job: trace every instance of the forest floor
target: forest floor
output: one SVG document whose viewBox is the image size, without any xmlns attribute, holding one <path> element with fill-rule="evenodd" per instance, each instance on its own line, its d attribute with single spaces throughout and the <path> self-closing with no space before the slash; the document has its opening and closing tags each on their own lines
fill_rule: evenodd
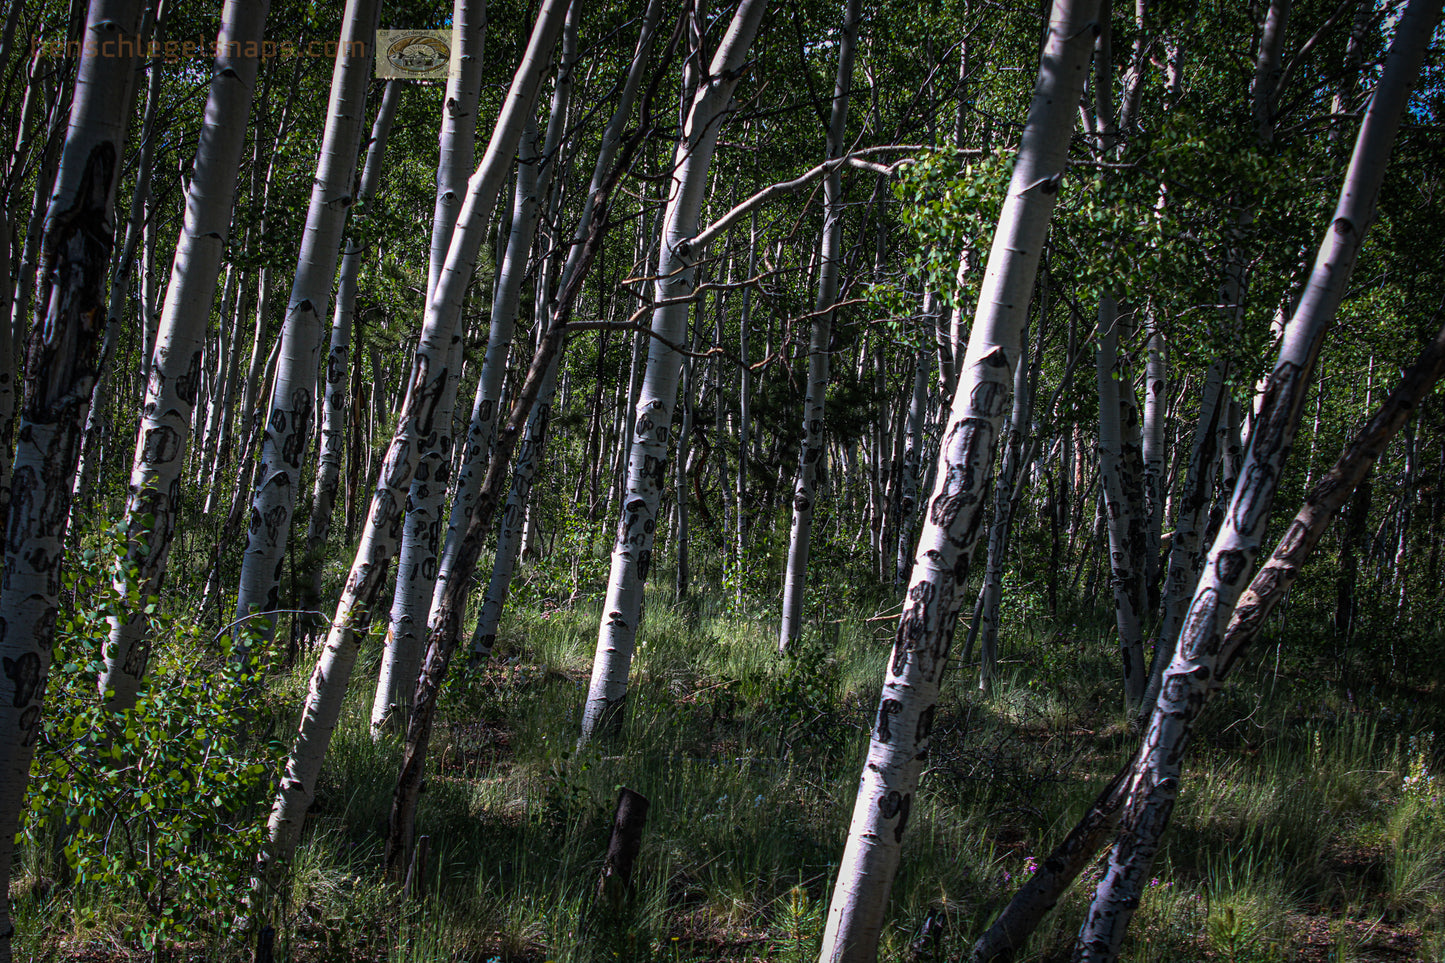
<svg viewBox="0 0 1445 963">
<path fill-rule="evenodd" d="M 278 959 L 503 963 L 746 960 L 798 963 L 815 959 L 831 882 L 842 845 L 895 617 L 873 606 L 830 607 L 840 618 L 814 627 L 789 658 L 777 659 L 771 622 L 717 603 L 652 604 L 636 660 L 628 719 L 620 739 L 577 752 L 574 745 L 598 614 L 596 606 L 544 603 L 523 608 L 506 626 L 490 666 L 458 672 L 446 688 L 418 830 L 430 843 L 421 894 L 407 899 L 379 880 L 380 845 L 400 750 L 394 738 L 371 741 L 366 720 L 380 641 L 368 640 L 345 719 L 334 737 L 302 852 L 276 914 Z M 1129 961 L 1389 961 L 1445 959 L 1445 804 L 1431 737 L 1442 718 L 1439 680 L 1354 692 L 1278 632 L 1212 705 L 1193 748 L 1174 822 L 1124 952 Z M 975 668 L 956 667 L 939 710 L 933 753 L 916 802 L 881 950 L 884 960 L 957 960 L 1130 752 L 1136 739 L 1119 707 L 1108 626 L 1088 617 L 1050 619 L 1027 609 L 1005 621 L 1002 676 L 988 697 L 977 692 Z M 91 887 L 39 892 L 41 842 L 32 838 L 15 891 L 24 959 L 100 962 L 157 958 L 137 944 L 145 914 L 134 894 Z M 593 899 L 618 789 L 626 785 L 652 801 L 632 901 L 622 914 L 603 919 Z M 1037 933 L 1023 960 L 1066 960 L 1097 864 Z M 188 939 L 179 930 L 158 958 L 228 960 L 245 956 L 235 944 L 206 933 L 205 914 L 196 912 Z M 274 736 L 282 740 L 309 671 L 304 661 L 276 678 L 268 696 Z M 914 946 L 930 917 L 934 938 Z M 265 818 L 260 793 L 252 819 Z"/>
</svg>

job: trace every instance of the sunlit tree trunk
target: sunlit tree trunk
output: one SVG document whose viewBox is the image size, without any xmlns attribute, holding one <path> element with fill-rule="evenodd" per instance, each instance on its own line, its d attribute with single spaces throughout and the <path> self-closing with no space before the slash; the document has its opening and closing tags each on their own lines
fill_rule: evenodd
<svg viewBox="0 0 1445 963">
<path fill-rule="evenodd" d="M 311 591 L 313 601 L 320 598 L 322 559 L 332 524 L 346 437 L 350 388 L 350 348 L 361 259 L 368 249 L 353 230 L 347 239 L 339 276 L 323 384 L 324 397 L 320 452 L 305 546 L 307 565 L 311 570 Z M 386 147 L 403 84 L 401 80 L 389 80 L 386 85 L 373 125 L 358 187 L 353 216 L 363 215 L 370 209 L 380 177 Z"/>
<path fill-rule="evenodd" d="M 684 341 L 698 253 L 693 247 L 713 153 L 749 48 L 767 6 L 766 0 L 742 0 L 693 100 L 675 155 L 670 196 L 665 213 L 659 253 L 652 331 L 662 339 L 650 339 L 643 384 L 633 412 L 632 439 L 616 540 L 581 729 L 581 741 L 620 727 L 629 671 L 641 611 L 642 591 L 651 563 L 660 494 L 667 467 L 670 430 L 680 371 L 680 354 L 668 345 Z"/>
<path fill-rule="evenodd" d="M 1158 703 L 1143 741 L 1144 749 L 1132 771 L 1118 837 L 1078 938 L 1076 960 L 1116 960 L 1129 923 L 1141 897 L 1180 786 L 1182 757 L 1193 725 L 1230 658 L 1220 644 L 1260 549 L 1269 510 L 1295 435 L 1324 332 L 1333 321 L 1369 225 L 1402 112 L 1419 71 L 1425 47 L 1440 16 L 1441 0 L 1411 0 L 1399 25 L 1371 105 L 1365 115 L 1338 202 L 1301 301 L 1285 329 L 1278 360 L 1270 376 L 1243 466 L 1223 527 L 1215 541 L 1180 636 L 1175 658 L 1165 672 Z"/>
<path fill-rule="evenodd" d="M 953 405 L 941 442 L 934 483 L 872 732 L 849 832 L 828 914 L 821 955 L 824 963 L 873 963 L 922 765 L 927 755 L 933 715 L 991 479 L 995 445 L 1009 401 L 1013 371 L 1023 351 L 1021 339 L 1042 249 L 1066 164 L 1068 148 L 1093 46 L 1096 6 L 1091 0 L 1057 0 L 1053 7 L 1034 94 L 993 241 Z"/>
<path fill-rule="evenodd" d="M 395 432 L 380 468 L 365 527 L 324 645 L 312 675 L 295 743 L 281 778 L 258 868 L 258 882 L 269 883 L 289 860 L 299 842 L 304 816 L 311 803 L 321 764 L 338 719 L 369 612 L 400 539 L 405 499 L 425 437 L 435 431 L 433 420 L 442 387 L 453 375 L 447 367 L 463 303 L 499 192 L 514 159 L 523 126 L 533 110 L 541 80 L 565 14 L 567 0 L 544 0 L 524 55 L 498 117 L 483 160 L 469 182 L 467 196 L 456 225 L 444 269 L 430 298 Z"/>
<path fill-rule="evenodd" d="M 354 200 L 352 192 L 363 121 L 366 88 L 372 69 L 378 0 L 347 0 L 337 51 L 324 133 L 281 340 L 281 348 L 264 431 L 259 469 L 247 525 L 247 542 L 239 578 L 235 618 L 242 619 L 279 609 L 280 578 L 314 415 L 316 379 L 325 314 L 329 306 L 346 214 Z M 274 635 L 275 622 L 269 617 L 250 627 L 267 640 Z M 241 658 L 246 646 L 238 645 L 235 654 Z"/>
<path fill-rule="evenodd" d="M 137 71 L 139 0 L 95 0 L 90 4 L 82 37 L 86 44 L 133 53 L 113 56 L 81 54 L 68 126 L 41 243 L 36 322 L 30 331 L 5 542 L 5 579 L 0 591 L 0 849 L 0 963 L 11 963 L 13 930 L 9 893 L 16 838 L 37 739 L 56 628 L 66 531 L 74 475 L 106 317 L 105 280 L 114 241 L 113 212 L 122 159 L 132 84 Z"/>
<path fill-rule="evenodd" d="M 258 58 L 269 2 L 229 0 L 223 9 L 211 86 L 186 203 L 186 214 L 177 245 L 139 427 L 123 524 L 127 541 L 126 567 L 136 573 L 137 600 L 124 617 L 112 617 L 99 688 L 108 709 L 119 712 L 132 707 L 151 652 L 144 600 L 159 593 L 175 528 L 182 468 L 190 438 L 190 420 L 198 395 L 203 347 L 233 209 L 237 179 L 258 68 Z M 115 585 L 119 593 L 128 590 L 124 578 Z M 252 57 L 230 56 L 250 48 Z"/>
</svg>

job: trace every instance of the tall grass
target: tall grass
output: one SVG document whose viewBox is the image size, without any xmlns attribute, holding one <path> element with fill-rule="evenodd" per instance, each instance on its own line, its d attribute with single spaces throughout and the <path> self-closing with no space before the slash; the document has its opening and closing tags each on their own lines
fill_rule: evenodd
<svg viewBox="0 0 1445 963">
<path fill-rule="evenodd" d="M 689 601 L 670 605 L 668 588 L 650 591 L 622 738 L 577 752 L 579 715 L 599 612 L 596 600 L 558 604 L 559 591 L 507 616 L 490 666 L 457 669 L 445 691 L 416 830 L 431 842 L 419 894 L 408 897 L 379 881 L 380 848 L 400 751 L 394 736 L 373 741 L 366 716 L 373 680 L 361 670 L 331 748 L 286 897 L 279 948 L 290 959 L 542 961 L 812 959 L 846 830 L 894 624 L 880 601 L 859 596 L 831 604 L 786 660 L 775 655 L 775 626 L 734 605 L 731 594 L 703 584 Z M 1283 960 L 1331 921 L 1340 947 L 1354 938 L 1344 924 L 1384 919 L 1425 958 L 1440 958 L 1445 826 L 1438 797 L 1402 791 L 1403 778 L 1435 764 L 1406 743 L 1420 718 L 1382 696 L 1344 695 L 1325 683 L 1299 684 L 1314 662 L 1281 641 L 1281 673 L 1247 672 L 1209 712 L 1188 764 L 1174 823 L 1125 952 L 1129 960 Z M 938 711 L 934 749 L 916 803 L 884 939 L 884 959 L 911 960 L 924 920 L 934 920 L 926 950 L 942 960 L 963 952 L 1129 753 L 1137 738 L 1121 714 L 1106 614 L 1077 606 L 1056 622 L 1028 604 L 1006 611 L 1004 672 L 990 697 L 977 694 L 972 667 L 955 666 Z M 632 899 L 618 911 L 599 908 L 596 889 L 619 786 L 643 793 L 651 803 Z M 40 887 L 42 840 L 28 848 L 15 903 L 25 951 L 35 956 L 97 935 Z M 1096 869 L 1092 869 L 1035 936 L 1024 959 L 1067 957 Z M 291 725 L 283 694 L 300 692 L 309 668 L 274 680 L 275 728 Z M 76 890 L 72 898 L 122 908 L 132 896 Z M 372 636 L 360 665 L 375 664 L 379 640 Z M 239 959 L 243 948 L 219 946 L 208 951 Z"/>
</svg>

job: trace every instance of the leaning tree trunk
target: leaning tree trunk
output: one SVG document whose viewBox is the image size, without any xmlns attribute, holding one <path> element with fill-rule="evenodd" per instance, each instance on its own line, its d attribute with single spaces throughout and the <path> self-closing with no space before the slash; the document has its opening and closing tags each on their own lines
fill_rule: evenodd
<svg viewBox="0 0 1445 963">
<path fill-rule="evenodd" d="M 540 386 L 537 401 L 526 423 L 498 532 L 492 572 L 471 641 L 471 658 L 481 661 L 490 655 L 521 547 L 523 521 L 535 476 L 546 443 L 557 371 L 555 361 Z M 622 91 L 604 132 L 583 208 L 559 282 L 559 290 L 567 289 L 581 266 L 581 260 L 597 211 L 597 198 L 621 148 L 624 131 L 636 103 L 656 39 L 661 12 L 661 0 L 650 0 Z M 453 520 L 433 602 L 433 612 L 438 608 L 451 575 L 475 496 L 471 496 L 460 518 L 458 512 L 464 494 L 459 483 Z"/>
<path fill-rule="evenodd" d="M 365 95 L 372 68 L 379 0 L 347 0 L 334 68 L 325 130 L 281 340 L 281 349 L 264 429 L 260 464 L 250 512 L 235 611 L 238 621 L 279 609 L 280 577 L 314 414 L 316 380 L 325 312 L 329 304 L 345 219 L 353 200 L 352 188 L 364 116 Z M 263 617 L 253 629 L 267 641 L 274 635 L 275 620 Z M 247 646 L 239 643 L 234 650 L 237 658 L 245 657 Z M 359 48 L 365 52 L 354 57 L 350 52 Z"/>
<path fill-rule="evenodd" d="M 819 263 L 819 286 L 808 351 L 808 370 L 799 465 L 795 481 L 787 565 L 784 579 L 778 652 L 785 652 L 801 632 L 810 546 L 817 470 L 824 453 L 824 416 L 831 350 L 833 313 L 838 297 L 841 254 L 843 204 L 840 168 L 834 168 L 824 178 L 823 230 Z M 848 103 L 852 85 L 853 63 L 860 18 L 860 0 L 849 0 L 839 42 L 839 55 L 826 149 L 829 162 L 843 155 Z"/>
<path fill-rule="evenodd" d="M 399 540 L 405 499 L 425 438 L 436 431 L 433 419 L 441 388 L 453 375 L 446 367 L 459 324 L 462 305 L 501 185 L 513 160 L 526 118 L 533 110 L 542 75 L 563 20 L 568 0 L 545 0 L 482 161 L 472 178 L 437 287 L 429 302 L 397 428 L 382 461 L 365 528 L 311 680 L 295 743 L 285 768 L 269 820 L 268 839 L 259 858 L 258 885 L 273 882 L 295 850 L 330 738 L 337 723 L 367 618 Z"/>
<path fill-rule="evenodd" d="M 488 339 L 458 471 L 449 522 L 434 594 L 441 591 L 482 482 L 493 440 L 523 283 L 526 274 L 539 211 L 537 131 L 530 119 L 519 150 L 510 230 L 493 299 Z M 519 459 L 525 459 L 525 445 Z"/>
<path fill-rule="evenodd" d="M 389 720 L 403 728 L 414 693 L 438 569 L 439 532 L 451 460 L 451 427 L 458 380 L 453 378 L 442 392 L 435 419 L 440 429 L 436 445 L 424 449 L 410 488 L 383 659 L 370 714 L 373 733 L 377 735 Z M 537 193 L 543 197 L 557 165 L 572 91 L 577 44 L 576 34 L 580 5 L 573 2 L 563 27 L 561 49 L 542 157 L 545 172 L 537 178 Z M 506 352 L 489 353 L 489 359 L 505 370 Z M 534 206 L 528 231 L 528 248 L 539 210 Z M 518 284 L 522 279 L 514 275 L 507 280 Z M 536 137 L 530 119 L 528 136 Z M 515 313 L 516 297 L 511 298 L 511 309 Z"/>
<path fill-rule="evenodd" d="M 672 182 L 660 244 L 652 332 L 658 337 L 649 342 L 644 380 L 634 413 L 625 487 L 589 689 L 583 713 L 581 741 L 620 728 L 628 676 L 641 610 L 642 588 L 651 565 L 656 517 L 667 466 L 670 428 L 680 372 L 680 355 L 672 346 L 684 342 L 698 252 L 693 245 L 713 154 L 749 49 L 768 3 L 764 0 L 742 0 L 692 102 L 675 155 Z"/>
<path fill-rule="evenodd" d="M 106 317 L 105 280 L 114 241 L 112 219 L 137 57 L 81 55 L 69 123 L 42 238 L 36 321 L 30 332 L 5 543 L 5 577 L 0 596 L 0 812 L 0 963 L 11 963 L 13 928 L 8 894 L 19 823 L 41 721 L 42 706 L 55 635 L 71 490 Z M 95 48 L 138 51 L 139 0 L 95 0 L 89 6 L 83 38 Z"/>
<path fill-rule="evenodd" d="M 1371 106 L 1365 115 L 1335 213 L 1319 251 L 1305 292 L 1284 333 L 1279 359 L 1270 376 L 1229 511 L 1213 547 L 1180 636 L 1176 657 L 1165 672 L 1158 703 L 1143 741 L 1144 749 L 1132 771 L 1119 834 L 1079 935 L 1075 959 L 1106 962 L 1116 959 L 1129 923 L 1141 897 L 1179 790 L 1182 757 L 1194 724 L 1229 657 L 1220 643 L 1260 548 L 1269 511 L 1296 430 L 1323 335 L 1335 317 L 1370 221 L 1403 109 L 1418 74 L 1425 47 L 1440 16 L 1441 0 L 1411 0 L 1399 25 Z"/>
<path fill-rule="evenodd" d="M 320 601 L 324 550 L 331 530 L 347 431 L 350 368 L 349 353 L 361 260 L 369 248 L 358 238 L 359 230 L 353 230 L 347 240 L 339 276 L 327 359 L 324 372 L 324 400 L 320 451 L 305 546 L 306 566 L 311 569 L 311 600 L 303 608 L 311 608 Z M 354 216 L 359 217 L 368 212 L 379 181 L 385 151 L 403 82 L 391 79 L 387 84 L 374 121 L 357 191 Z"/>
<path fill-rule="evenodd" d="M 933 715 L 991 479 L 995 443 L 1009 404 L 1010 379 L 1023 351 L 1022 334 L 1042 248 L 1067 161 L 1068 147 L 1091 53 L 1096 11 L 1094 0 L 1056 0 L 1036 85 L 1008 191 L 995 233 L 953 405 L 942 440 L 933 489 L 882 692 L 846 844 L 830 906 L 821 957 L 825 963 L 873 963 L 923 759 L 927 754 Z"/>
<path fill-rule="evenodd" d="M 145 600 L 160 592 L 175 526 L 181 477 L 199 385 L 203 346 L 232 215 L 236 185 L 258 65 L 256 54 L 263 36 L 269 0 L 228 0 L 223 10 L 213 75 L 186 204 L 186 213 L 176 250 L 139 427 L 123 525 L 127 541 L 125 568 L 136 573 L 135 597 L 124 617 L 112 616 L 99 688 L 107 708 L 118 713 L 133 706 L 148 660 L 150 648 Z M 117 592 L 128 592 L 128 577 L 116 581 Z M 250 48 L 252 57 L 230 55 Z"/>
</svg>

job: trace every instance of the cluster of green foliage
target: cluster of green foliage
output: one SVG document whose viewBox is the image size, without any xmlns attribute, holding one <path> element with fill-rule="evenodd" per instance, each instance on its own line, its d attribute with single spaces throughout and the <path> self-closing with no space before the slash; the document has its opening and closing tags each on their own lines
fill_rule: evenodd
<svg viewBox="0 0 1445 963">
<path fill-rule="evenodd" d="M 39 737 L 24 831 L 33 840 L 53 840 L 61 864 L 51 867 L 85 892 L 134 894 L 138 901 L 110 907 L 83 902 L 76 909 L 81 922 L 119 910 L 118 933 L 148 949 L 168 941 L 227 937 L 244 918 L 243 905 L 257 851 L 264 836 L 264 801 L 274 782 L 283 746 L 257 738 L 248 726 L 250 711 L 270 672 L 265 647 L 248 636 L 252 654 L 244 664 L 232 657 L 234 639 L 207 636 L 195 622 L 165 611 L 157 598 L 138 599 L 133 580 L 120 570 L 119 526 L 101 532 L 73 557 L 64 588 L 75 603 L 58 624 L 49 692 L 50 706 Z M 134 708 L 117 715 L 103 706 L 96 688 L 111 619 L 140 608 L 150 620 L 157 653 Z"/>
</svg>

